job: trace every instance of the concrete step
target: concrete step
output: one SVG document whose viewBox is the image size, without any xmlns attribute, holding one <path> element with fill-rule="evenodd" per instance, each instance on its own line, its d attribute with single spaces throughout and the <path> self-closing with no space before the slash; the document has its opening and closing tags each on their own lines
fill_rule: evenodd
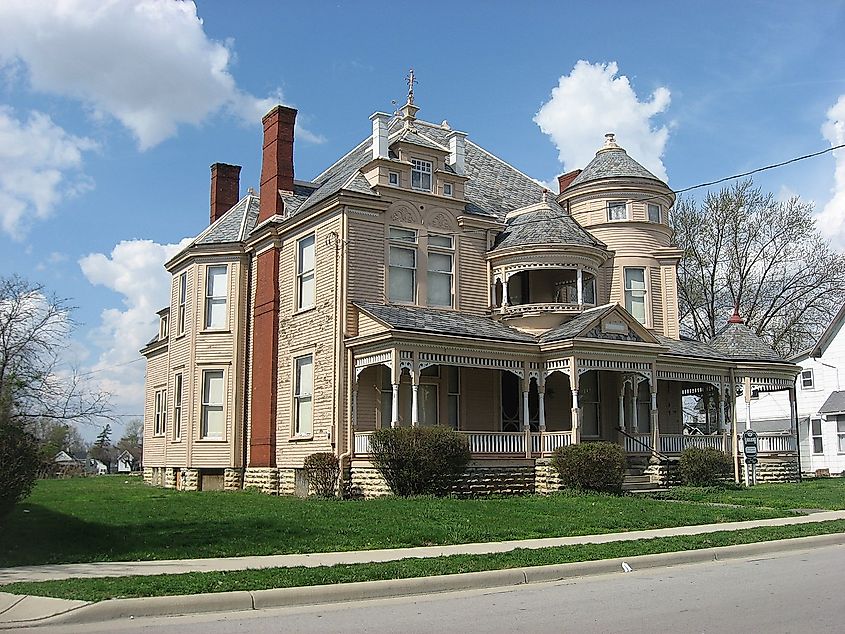
<svg viewBox="0 0 845 634">
<path fill-rule="evenodd" d="M 650 483 L 650 477 L 647 475 L 640 474 L 636 475 L 626 475 L 622 483 L 629 484 L 637 484 Z"/>
<path fill-rule="evenodd" d="M 646 468 L 642 467 L 628 467 L 625 472 L 625 477 L 636 476 L 642 476 Z"/>
</svg>

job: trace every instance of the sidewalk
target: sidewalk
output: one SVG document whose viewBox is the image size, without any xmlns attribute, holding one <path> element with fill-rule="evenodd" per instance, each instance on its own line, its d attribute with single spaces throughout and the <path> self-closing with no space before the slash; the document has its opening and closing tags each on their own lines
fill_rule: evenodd
<svg viewBox="0 0 845 634">
<path fill-rule="evenodd" d="M 56 580 L 74 578 L 171 574 L 303 566 L 310 567 L 392 561 L 407 558 L 423 558 L 463 554 L 485 554 L 506 552 L 516 549 L 532 549 L 593 543 L 602 543 L 740 530 L 758 527 L 793 525 L 845 519 L 845 511 L 823 511 L 804 516 L 687 526 L 593 535 L 437 546 L 359 551 L 197 559 L 123 562 L 104 562 L 17 567 L 0 569 L 0 585 L 16 582 Z"/>
</svg>

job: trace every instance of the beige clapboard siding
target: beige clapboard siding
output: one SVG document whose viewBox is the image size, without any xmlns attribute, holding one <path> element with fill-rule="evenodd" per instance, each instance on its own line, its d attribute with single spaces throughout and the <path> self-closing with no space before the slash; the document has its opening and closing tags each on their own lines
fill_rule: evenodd
<svg viewBox="0 0 845 634">
<path fill-rule="evenodd" d="M 665 331 L 666 336 L 677 338 L 679 337 L 679 329 L 678 322 L 679 318 L 677 288 L 677 271 L 675 266 L 666 266 L 662 268 L 662 280 L 664 292 L 665 314 L 666 314 Z"/>
<path fill-rule="evenodd" d="M 590 232 L 598 239 L 607 244 L 609 249 L 615 251 L 616 256 L 636 256 L 641 257 L 662 248 L 667 245 L 663 234 L 649 229 L 649 225 L 634 225 L 624 222 L 591 228 Z"/>
<path fill-rule="evenodd" d="M 488 431 L 500 429 L 500 413 L 497 406 L 501 389 L 500 374 L 498 370 L 479 368 L 473 368 L 461 372 L 460 418 L 460 429 L 467 431 Z"/>
<path fill-rule="evenodd" d="M 357 431 L 370 431 L 377 428 L 377 423 L 380 419 L 380 407 L 381 393 L 379 388 L 381 365 L 364 369 L 359 377 L 358 385 L 356 426 Z"/>
<path fill-rule="evenodd" d="M 386 302 L 385 287 L 385 246 L 384 227 L 380 217 L 365 220 L 352 214 L 348 220 L 348 283 L 347 296 L 349 302 L 367 302 L 382 303 Z M 354 311 L 349 310 L 347 327 L 351 329 L 356 327 Z"/>
<path fill-rule="evenodd" d="M 341 232 L 341 217 L 337 215 L 316 225 L 309 225 L 286 238 L 280 250 L 280 311 L 277 410 L 277 465 L 284 467 L 301 467 L 305 457 L 316 452 L 332 451 L 329 434 L 333 430 L 336 380 L 343 380 L 340 367 L 335 366 L 336 331 L 339 317 L 336 310 L 339 273 L 339 256 L 334 246 L 325 242 L 331 232 Z M 313 416 L 313 438 L 309 440 L 293 440 L 293 364 L 295 358 L 307 354 L 313 354 L 314 385 L 312 394 Z M 296 263 L 297 241 L 311 233 L 315 233 L 315 253 L 316 303 L 314 308 L 301 312 L 295 310 Z"/>
<path fill-rule="evenodd" d="M 461 311 L 480 314 L 484 314 L 489 308 L 488 275 L 488 264 L 485 258 L 486 254 L 486 236 L 463 235 L 458 237 L 457 275 L 458 279 L 457 288 L 458 295 L 457 304 Z"/>
<path fill-rule="evenodd" d="M 155 392 L 166 387 L 167 375 L 167 353 L 166 348 L 162 351 L 154 354 L 148 358 L 145 382 L 144 427 L 144 453 L 143 460 L 145 466 L 164 466 L 165 456 L 165 448 L 167 437 L 154 436 Z"/>
<path fill-rule="evenodd" d="M 380 333 L 386 331 L 388 328 L 381 323 L 375 320 L 360 310 L 358 311 L 358 317 L 357 336 L 365 336 Z"/>
</svg>

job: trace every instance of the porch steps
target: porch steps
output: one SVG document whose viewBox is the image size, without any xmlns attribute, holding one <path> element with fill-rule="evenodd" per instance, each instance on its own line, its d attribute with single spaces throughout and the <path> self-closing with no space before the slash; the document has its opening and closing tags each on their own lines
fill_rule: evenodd
<svg viewBox="0 0 845 634">
<path fill-rule="evenodd" d="M 664 491 L 665 489 L 656 484 L 651 482 L 650 477 L 641 473 L 637 474 L 629 474 L 624 477 L 622 488 L 624 492 L 647 492 Z"/>
</svg>

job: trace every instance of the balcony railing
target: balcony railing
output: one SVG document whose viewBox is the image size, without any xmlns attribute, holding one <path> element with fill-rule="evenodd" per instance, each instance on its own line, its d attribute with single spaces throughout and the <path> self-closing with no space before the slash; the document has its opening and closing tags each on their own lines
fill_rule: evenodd
<svg viewBox="0 0 845 634">
<path fill-rule="evenodd" d="M 519 317 L 547 313 L 579 313 L 596 306 L 592 303 L 577 304 L 579 303 L 560 303 L 549 302 L 545 303 L 534 303 L 502 306 L 493 309 L 493 314 L 500 315 L 507 317 Z"/>
</svg>

